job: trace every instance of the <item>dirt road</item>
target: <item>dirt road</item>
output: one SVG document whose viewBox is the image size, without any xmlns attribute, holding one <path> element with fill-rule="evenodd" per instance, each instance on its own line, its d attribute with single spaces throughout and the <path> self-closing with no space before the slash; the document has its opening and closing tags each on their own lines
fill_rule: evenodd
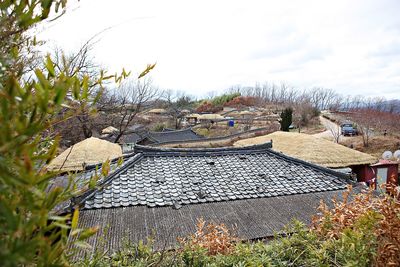
<svg viewBox="0 0 400 267">
<path fill-rule="evenodd" d="M 339 125 L 321 116 L 319 116 L 321 124 L 325 127 L 326 130 L 325 131 L 320 133 L 314 134 L 315 137 L 322 138 L 334 141 L 334 135 L 339 134 L 341 130 Z M 341 141 L 344 139 L 353 138 L 351 137 L 346 137 L 340 134 L 339 141 Z"/>
</svg>

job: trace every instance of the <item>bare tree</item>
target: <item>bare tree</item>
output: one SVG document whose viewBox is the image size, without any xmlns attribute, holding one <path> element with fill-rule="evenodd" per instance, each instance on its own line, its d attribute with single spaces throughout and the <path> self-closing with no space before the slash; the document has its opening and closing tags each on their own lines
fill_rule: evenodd
<svg viewBox="0 0 400 267">
<path fill-rule="evenodd" d="M 335 123 L 332 123 L 327 127 L 328 129 L 331 133 L 333 137 L 335 143 L 339 143 L 341 134 L 341 127 Z"/>
<path fill-rule="evenodd" d="M 151 101 L 159 98 L 159 90 L 153 86 L 151 78 L 146 77 L 139 79 L 129 79 L 123 82 L 120 87 L 117 91 L 116 100 L 117 101 L 113 107 L 112 113 L 117 117 L 116 125 L 119 130 L 114 142 L 118 142 L 123 135 L 126 134 L 129 129 L 129 126 L 137 119 L 138 115 L 146 105 Z"/>
<path fill-rule="evenodd" d="M 102 91 L 97 82 L 97 80 L 100 75 L 101 70 L 100 66 L 96 64 L 91 54 L 94 44 L 91 39 L 81 46 L 78 51 L 70 53 L 66 53 L 61 49 L 56 46 L 50 55 L 53 62 L 55 71 L 57 73 L 65 73 L 70 76 L 76 75 L 82 78 L 85 77 L 88 87 L 87 93 L 93 100 L 97 95 L 101 95 Z M 61 134 L 63 137 L 63 142 L 69 145 L 84 139 L 92 136 L 95 125 L 95 117 L 93 113 L 93 106 L 90 101 L 85 100 L 79 101 L 72 101 L 72 95 L 66 95 L 66 101 L 75 112 L 73 117 L 57 125 L 55 132 Z"/>
<path fill-rule="evenodd" d="M 183 119 L 184 119 L 184 115 L 182 112 L 183 109 L 187 109 L 191 107 L 192 102 L 192 98 L 181 91 L 165 90 L 163 93 L 163 98 L 165 102 L 165 107 L 168 113 L 172 118 L 174 122 L 174 126 L 176 130 L 177 129 L 181 128 L 181 124 Z"/>
</svg>

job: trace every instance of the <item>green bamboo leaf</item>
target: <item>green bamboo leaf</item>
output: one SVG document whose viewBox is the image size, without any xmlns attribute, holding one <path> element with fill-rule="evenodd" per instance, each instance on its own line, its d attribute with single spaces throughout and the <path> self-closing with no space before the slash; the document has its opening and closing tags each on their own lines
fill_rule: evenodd
<svg viewBox="0 0 400 267">
<path fill-rule="evenodd" d="M 63 101 L 66 95 L 67 91 L 65 88 L 59 87 L 57 88 L 56 89 L 56 94 L 54 98 L 54 103 L 58 105 L 60 105 Z"/>
<path fill-rule="evenodd" d="M 103 176 L 105 177 L 109 174 L 110 168 L 110 160 L 106 160 L 102 165 L 102 167 L 101 171 Z"/>
<path fill-rule="evenodd" d="M 148 64 L 145 70 L 143 71 L 142 72 L 138 77 L 138 79 L 142 78 L 143 77 L 149 73 L 156 65 L 156 63 L 152 64 Z"/>
<path fill-rule="evenodd" d="M 46 61 L 45 65 L 47 70 L 48 70 L 49 74 L 51 77 L 55 77 L 55 72 L 54 65 L 49 55 L 47 55 L 46 60 Z"/>
<path fill-rule="evenodd" d="M 120 166 L 122 165 L 124 161 L 123 157 L 120 157 L 118 160 L 117 165 Z"/>
<path fill-rule="evenodd" d="M 73 84 L 73 95 L 75 99 L 79 99 L 80 85 L 79 80 L 76 79 Z"/>
<path fill-rule="evenodd" d="M 49 81 L 46 78 L 42 72 L 38 69 L 36 69 L 35 72 L 35 74 L 38 79 L 38 80 L 44 89 L 47 89 L 50 85 Z"/>
<path fill-rule="evenodd" d="M 76 208 L 73 213 L 73 215 L 71 224 L 71 228 L 72 230 L 76 229 L 78 225 L 79 214 L 79 210 L 80 209 Z"/>
<path fill-rule="evenodd" d="M 67 217 L 52 215 L 53 216 L 49 216 L 49 220 L 56 221 L 65 221 L 69 218 Z"/>
<path fill-rule="evenodd" d="M 82 80 L 82 96 L 83 99 L 87 99 L 88 95 L 89 87 L 89 77 L 86 75 L 85 75 Z"/>
<path fill-rule="evenodd" d="M 78 247 L 84 249 L 90 249 L 91 247 L 87 242 L 79 241 L 75 241 L 74 244 Z"/>
<path fill-rule="evenodd" d="M 92 227 L 87 229 L 86 229 L 82 231 L 78 239 L 80 241 L 84 240 L 95 234 L 98 230 L 98 227 Z"/>
</svg>

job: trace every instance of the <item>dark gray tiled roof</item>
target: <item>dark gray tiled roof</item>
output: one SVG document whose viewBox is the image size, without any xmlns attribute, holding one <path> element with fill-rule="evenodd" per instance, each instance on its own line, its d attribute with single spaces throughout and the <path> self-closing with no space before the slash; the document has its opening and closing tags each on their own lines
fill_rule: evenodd
<svg viewBox="0 0 400 267">
<path fill-rule="evenodd" d="M 48 191 L 54 190 L 56 187 L 60 187 L 65 188 L 70 186 L 70 178 L 75 184 L 75 190 L 79 192 L 83 193 L 87 191 L 88 181 L 96 175 L 98 176 L 98 182 L 102 182 L 106 178 L 102 174 L 102 163 L 86 166 L 84 171 L 80 171 L 63 173 L 58 176 L 56 176 L 50 180 L 47 190 Z M 121 165 L 119 163 L 119 159 L 114 159 L 110 161 L 110 166 L 109 175 L 113 174 L 116 171 L 122 169 L 126 166 L 130 165 L 135 159 L 134 154 L 130 153 L 123 156 L 123 161 Z M 71 199 L 62 203 L 53 210 L 53 212 L 57 213 L 61 211 L 64 211 L 69 209 L 71 205 Z"/>
<path fill-rule="evenodd" d="M 316 214 L 321 199 L 329 205 L 331 199 L 335 197 L 340 198 L 343 191 L 329 191 L 309 194 L 302 194 L 263 198 L 216 202 L 201 204 L 184 205 L 178 210 L 168 207 L 149 208 L 145 206 L 133 206 L 121 208 L 93 209 L 80 211 L 79 227 L 89 227 L 102 226 L 97 233 L 86 241 L 95 249 L 103 248 L 110 253 L 117 251 L 122 248 L 125 242 L 130 242 L 136 244 L 141 240 L 145 240 L 150 236 L 154 236 L 154 248 L 158 250 L 174 248 L 177 244 L 177 237 L 187 237 L 195 232 L 197 220 L 202 218 L 208 222 L 223 223 L 230 228 L 235 228 L 235 232 L 240 239 L 249 240 L 273 237 L 273 235 L 280 231 L 295 218 L 306 224 L 310 224 L 312 215 Z M 85 252 L 80 251 L 80 256 Z"/>
<path fill-rule="evenodd" d="M 157 143 L 160 143 L 173 141 L 194 140 L 202 139 L 204 137 L 200 135 L 199 135 L 192 130 L 191 128 L 186 128 L 188 129 L 178 130 L 169 130 L 161 132 L 150 132 L 148 133 L 148 137 L 153 140 Z"/>
<path fill-rule="evenodd" d="M 265 198 L 339 190 L 345 189 L 347 184 L 342 174 L 276 153 L 262 145 L 251 148 L 211 149 L 165 149 L 149 148 L 137 146 L 137 154 L 130 164 L 117 171 L 102 184 L 101 189 L 88 193 L 83 199 L 85 209 L 121 207 L 144 205 L 150 207 L 171 206 L 178 209 L 183 205 L 244 199 Z"/>
<path fill-rule="evenodd" d="M 147 137 L 147 132 L 131 132 L 133 133 L 128 133 L 122 136 L 120 142 L 120 143 L 127 144 L 134 144 L 139 142 L 143 140 Z"/>
</svg>

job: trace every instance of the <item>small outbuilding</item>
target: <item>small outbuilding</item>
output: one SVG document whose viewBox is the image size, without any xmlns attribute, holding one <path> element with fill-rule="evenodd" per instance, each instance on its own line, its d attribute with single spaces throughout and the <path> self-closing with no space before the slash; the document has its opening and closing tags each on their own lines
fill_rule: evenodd
<svg viewBox="0 0 400 267">
<path fill-rule="evenodd" d="M 398 176 L 399 168 L 399 162 L 387 160 L 381 160 L 377 163 L 373 164 L 369 166 L 360 166 L 357 168 L 357 172 L 360 173 L 361 181 L 373 186 L 377 188 L 384 184 L 389 184 L 393 186 L 399 186 L 399 174 Z"/>
</svg>

